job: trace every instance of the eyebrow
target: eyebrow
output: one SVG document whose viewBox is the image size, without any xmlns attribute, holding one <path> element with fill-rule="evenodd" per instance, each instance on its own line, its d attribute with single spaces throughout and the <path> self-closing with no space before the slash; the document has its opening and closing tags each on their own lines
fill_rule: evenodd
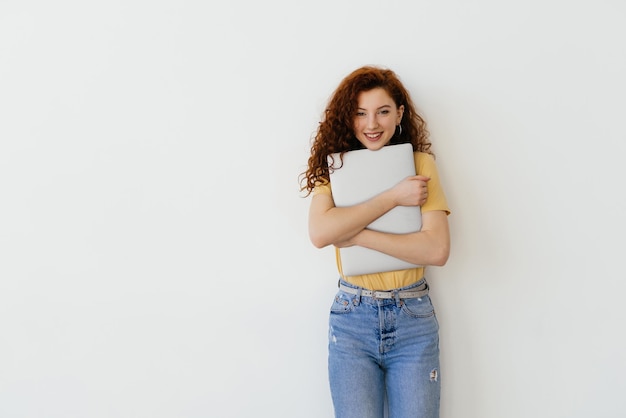
<svg viewBox="0 0 626 418">
<path fill-rule="evenodd" d="M 382 106 L 377 108 L 377 110 L 379 110 L 388 107 L 386 108 L 391 108 L 391 105 L 384 105 Z M 367 109 L 359 107 L 358 109 L 361 110 L 367 110 Z"/>
</svg>

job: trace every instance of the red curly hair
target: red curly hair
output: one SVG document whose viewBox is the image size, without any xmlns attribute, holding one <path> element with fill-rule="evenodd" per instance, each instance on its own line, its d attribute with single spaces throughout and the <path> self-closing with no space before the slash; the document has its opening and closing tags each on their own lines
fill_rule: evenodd
<svg viewBox="0 0 626 418">
<path fill-rule="evenodd" d="M 431 144 L 428 139 L 429 134 L 426 128 L 426 122 L 417 112 L 408 92 L 397 76 L 392 70 L 370 66 L 364 66 L 354 71 L 344 78 L 332 95 L 313 139 L 307 170 L 301 174 L 301 191 L 306 191 L 307 197 L 319 182 L 329 182 L 329 170 L 327 160 L 328 156 L 333 153 L 338 153 L 364 148 L 355 136 L 353 128 L 358 106 L 358 97 L 361 92 L 367 91 L 377 88 L 383 88 L 394 101 L 397 107 L 404 105 L 404 115 L 401 122 L 401 132 L 394 135 L 389 144 L 411 143 L 414 151 L 424 152 L 432 154 L 430 150 Z"/>
</svg>

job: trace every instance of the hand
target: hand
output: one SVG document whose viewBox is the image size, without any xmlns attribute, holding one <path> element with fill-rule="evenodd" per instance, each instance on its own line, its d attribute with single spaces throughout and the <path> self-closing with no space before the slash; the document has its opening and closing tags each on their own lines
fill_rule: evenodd
<svg viewBox="0 0 626 418">
<path fill-rule="evenodd" d="M 355 245 L 354 241 L 353 239 L 349 239 L 347 240 L 335 243 L 334 244 L 335 247 L 340 248 L 345 248 L 350 247 Z"/>
<path fill-rule="evenodd" d="M 401 206 L 421 206 L 426 202 L 428 195 L 427 182 L 431 179 L 428 177 L 420 175 L 412 176 L 406 178 L 393 187 L 392 190 L 394 192 L 396 205 Z"/>
<path fill-rule="evenodd" d="M 359 245 L 360 239 L 362 237 L 372 231 L 365 229 L 348 239 L 338 242 L 334 243 L 334 246 L 338 248 L 344 248 Z"/>
</svg>

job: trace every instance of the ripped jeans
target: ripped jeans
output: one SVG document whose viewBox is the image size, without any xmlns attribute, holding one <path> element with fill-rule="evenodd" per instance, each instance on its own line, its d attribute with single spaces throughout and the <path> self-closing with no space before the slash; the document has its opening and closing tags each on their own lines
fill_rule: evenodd
<svg viewBox="0 0 626 418">
<path fill-rule="evenodd" d="M 383 418 L 387 407 L 388 418 L 438 418 L 440 398 L 439 348 L 438 323 L 428 294 L 418 298 L 396 299 L 380 299 L 352 294 L 339 290 L 332 304 L 329 323 L 329 353 L 328 362 L 330 386 L 336 418 Z M 399 291 L 417 288 L 426 282 L 422 280 Z M 343 285 L 356 289 L 354 285 L 341 281 Z"/>
</svg>

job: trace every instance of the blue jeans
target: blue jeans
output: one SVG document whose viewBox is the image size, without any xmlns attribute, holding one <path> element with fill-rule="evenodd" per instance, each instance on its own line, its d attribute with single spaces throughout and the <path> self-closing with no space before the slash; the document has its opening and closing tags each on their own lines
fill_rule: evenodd
<svg viewBox="0 0 626 418">
<path fill-rule="evenodd" d="M 389 418 L 438 418 L 440 398 L 439 347 L 438 324 L 429 295 L 418 298 L 402 299 L 378 299 L 352 294 L 339 290 L 332 304 L 329 323 L 329 355 L 328 360 L 330 387 L 336 418 L 383 418 L 386 405 Z M 420 282 L 399 290 L 404 290 L 418 287 L 426 282 L 423 278 Z M 341 281 L 344 285 L 357 289 L 354 285 Z"/>
</svg>

